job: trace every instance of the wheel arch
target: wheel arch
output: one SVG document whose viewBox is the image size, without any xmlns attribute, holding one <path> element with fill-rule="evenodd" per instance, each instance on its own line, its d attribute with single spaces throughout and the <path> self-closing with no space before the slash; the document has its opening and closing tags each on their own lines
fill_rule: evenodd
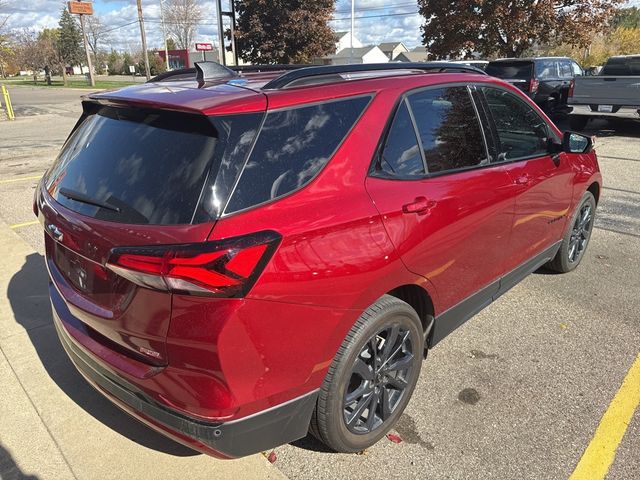
<svg viewBox="0 0 640 480">
<path fill-rule="evenodd" d="M 405 284 L 388 291 L 387 295 L 395 297 L 408 303 L 417 313 L 421 321 L 425 338 L 425 355 L 428 344 L 429 337 L 434 323 L 435 313 L 434 303 L 430 294 L 421 286 L 414 284 Z"/>
<path fill-rule="evenodd" d="M 596 206 L 599 202 L 600 190 L 600 186 L 597 181 L 596 183 L 595 181 L 586 189 L 591 193 L 592 193 L 595 199 L 596 203 Z"/>
</svg>

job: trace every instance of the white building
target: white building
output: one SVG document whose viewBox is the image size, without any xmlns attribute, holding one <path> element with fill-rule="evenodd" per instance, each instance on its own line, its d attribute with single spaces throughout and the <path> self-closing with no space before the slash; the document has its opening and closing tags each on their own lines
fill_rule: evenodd
<svg viewBox="0 0 640 480">
<path fill-rule="evenodd" d="M 401 42 L 386 42 L 378 45 L 378 46 L 387 56 L 390 62 L 396 59 L 401 53 L 405 53 L 410 50 Z"/>
<path fill-rule="evenodd" d="M 335 32 L 336 52 L 338 52 L 346 48 L 351 48 L 351 38 L 350 31 L 343 31 L 341 32 Z M 362 43 L 357 39 L 354 34 L 353 41 L 353 47 L 358 48 L 363 47 Z"/>
<path fill-rule="evenodd" d="M 325 58 L 333 65 L 353 64 L 380 63 L 387 63 L 389 60 L 387 56 L 378 46 L 363 46 L 365 47 L 354 48 L 352 49 L 348 47 L 341 50 L 334 54 Z"/>
</svg>

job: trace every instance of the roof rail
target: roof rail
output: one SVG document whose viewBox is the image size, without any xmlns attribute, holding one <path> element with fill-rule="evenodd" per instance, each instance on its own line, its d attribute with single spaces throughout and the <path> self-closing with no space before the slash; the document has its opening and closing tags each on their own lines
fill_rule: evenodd
<svg viewBox="0 0 640 480">
<path fill-rule="evenodd" d="M 437 62 L 400 62 L 396 63 L 357 64 L 314 66 L 294 69 L 272 80 L 262 87 L 264 89 L 280 89 L 300 80 L 307 78 L 326 76 L 335 76 L 345 73 L 352 73 L 378 71 L 399 70 L 419 70 L 427 72 L 451 72 L 472 73 L 486 75 L 483 70 L 470 66 L 451 63 Z"/>
<path fill-rule="evenodd" d="M 249 65 L 241 65 L 228 67 L 233 70 L 240 73 L 244 73 L 269 72 L 277 71 L 294 70 L 311 66 L 312 65 L 306 64 L 253 64 Z"/>
</svg>

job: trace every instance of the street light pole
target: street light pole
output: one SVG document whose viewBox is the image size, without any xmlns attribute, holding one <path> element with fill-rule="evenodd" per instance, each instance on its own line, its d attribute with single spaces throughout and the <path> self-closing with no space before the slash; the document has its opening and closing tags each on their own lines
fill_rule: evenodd
<svg viewBox="0 0 640 480">
<path fill-rule="evenodd" d="M 143 52 L 143 56 L 145 65 L 146 75 L 147 80 L 151 79 L 147 47 L 142 10 L 141 0 L 137 0 L 137 6 L 139 23 L 140 27 L 141 37 Z"/>
<path fill-rule="evenodd" d="M 218 31 L 219 53 L 219 64 L 226 65 L 225 59 L 224 44 L 223 20 L 222 15 L 222 9 L 221 0 L 216 0 L 217 15 Z"/>
<path fill-rule="evenodd" d="M 167 41 L 166 30 L 165 20 L 163 6 L 163 0 L 160 0 L 161 19 L 162 23 L 163 34 L 164 42 L 165 55 L 166 65 L 166 70 L 169 71 L 171 70 L 169 61 L 169 57 Z"/>
</svg>

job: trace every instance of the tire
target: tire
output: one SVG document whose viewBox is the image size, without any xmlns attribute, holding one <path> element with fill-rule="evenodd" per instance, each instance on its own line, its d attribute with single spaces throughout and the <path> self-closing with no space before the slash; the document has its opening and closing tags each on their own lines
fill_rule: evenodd
<svg viewBox="0 0 640 480">
<path fill-rule="evenodd" d="M 583 196 L 571 219 L 559 250 L 553 260 L 548 263 L 546 267 L 551 270 L 560 273 L 566 273 L 575 269 L 580 263 L 588 246 L 593 227 L 596 208 L 596 204 L 595 199 L 592 193 L 587 191 Z"/>
<path fill-rule="evenodd" d="M 584 131 L 589 121 L 589 116 L 573 115 L 569 115 L 569 125 L 572 130 L 580 131 Z"/>
<path fill-rule="evenodd" d="M 419 377 L 424 343 L 422 324 L 415 310 L 405 302 L 389 295 L 384 295 L 361 315 L 348 334 L 333 361 L 321 388 L 311 423 L 311 433 L 334 451 L 348 453 L 360 452 L 374 444 L 392 428 L 406 407 Z M 370 415 L 370 406 L 373 402 L 377 406 L 373 408 L 374 415 Z M 382 368 L 376 375 L 373 364 Z M 378 354 L 372 355 L 374 347 Z M 394 366 L 403 368 L 389 369 Z M 391 343 L 385 341 L 392 338 Z"/>
</svg>

